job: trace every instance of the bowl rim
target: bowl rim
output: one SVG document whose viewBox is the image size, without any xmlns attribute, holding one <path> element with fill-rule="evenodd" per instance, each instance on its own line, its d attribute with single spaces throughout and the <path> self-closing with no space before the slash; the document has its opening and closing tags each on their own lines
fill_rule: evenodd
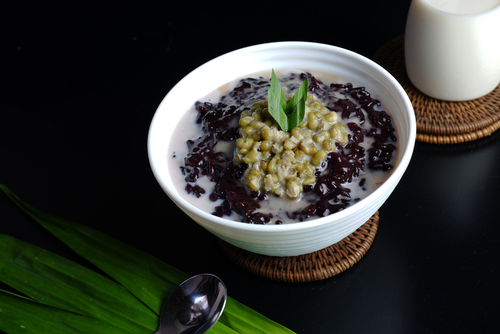
<svg viewBox="0 0 500 334">
<path fill-rule="evenodd" d="M 314 42 L 291 41 L 265 43 L 249 46 L 228 52 L 210 60 L 192 70 L 168 91 L 155 112 L 150 125 L 147 141 L 148 156 L 151 168 L 158 183 L 171 200 L 184 211 L 188 211 L 204 220 L 207 223 L 244 231 L 274 233 L 282 233 L 286 231 L 298 232 L 329 224 L 334 216 L 334 220 L 342 219 L 358 211 L 361 205 L 367 206 L 378 199 L 383 193 L 390 191 L 393 185 L 397 183 L 404 173 L 413 153 L 416 136 L 416 121 L 412 104 L 406 92 L 396 79 L 386 70 L 381 66 L 368 58 L 355 52 L 336 46 Z M 213 215 L 196 207 L 183 198 L 174 187 L 170 187 L 163 179 L 164 177 L 155 164 L 155 158 L 153 153 L 154 145 L 152 133 L 155 129 L 155 121 L 162 106 L 181 83 L 189 77 L 195 75 L 197 71 L 214 63 L 222 61 L 226 58 L 264 50 L 278 49 L 283 47 L 312 48 L 330 51 L 341 56 L 352 58 L 382 75 L 397 92 L 407 110 L 413 111 L 408 114 L 410 128 L 408 142 L 406 146 L 402 148 L 404 150 L 399 162 L 388 177 L 378 188 L 361 200 L 343 210 L 327 216 L 301 222 L 277 225 L 271 225 L 249 224 Z"/>
</svg>

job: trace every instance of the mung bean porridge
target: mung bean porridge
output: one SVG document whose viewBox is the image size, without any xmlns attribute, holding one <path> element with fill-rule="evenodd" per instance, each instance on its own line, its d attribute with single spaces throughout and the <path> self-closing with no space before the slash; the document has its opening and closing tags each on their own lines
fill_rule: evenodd
<svg viewBox="0 0 500 334">
<path fill-rule="evenodd" d="M 393 167 L 393 156 L 396 149 L 396 131 L 392 124 L 391 117 L 383 108 L 383 104 L 369 93 L 366 87 L 356 86 L 346 80 L 323 73 L 312 73 L 296 70 L 280 70 L 277 74 L 284 93 L 289 99 L 307 76 L 309 81 L 305 116 L 301 125 L 287 132 L 280 131 L 267 110 L 267 95 L 271 79 L 264 74 L 251 75 L 225 85 L 197 102 L 183 117 L 174 131 L 168 154 L 171 175 L 181 196 L 198 208 L 214 215 L 252 224 L 274 224 L 295 223 L 329 215 L 349 207 L 370 194 L 389 177 Z"/>
</svg>

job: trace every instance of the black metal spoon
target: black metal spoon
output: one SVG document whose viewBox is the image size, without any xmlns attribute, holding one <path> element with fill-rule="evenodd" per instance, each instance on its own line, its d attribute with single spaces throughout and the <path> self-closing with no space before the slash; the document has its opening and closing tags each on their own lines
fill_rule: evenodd
<svg viewBox="0 0 500 334">
<path fill-rule="evenodd" d="M 224 309 L 227 297 L 227 291 L 223 282 L 217 277 L 211 274 L 201 274 L 192 277 L 183 282 L 172 292 L 163 305 L 161 311 L 159 329 L 155 334 L 199 334 L 204 333 L 210 329 L 218 320 Z"/>
</svg>

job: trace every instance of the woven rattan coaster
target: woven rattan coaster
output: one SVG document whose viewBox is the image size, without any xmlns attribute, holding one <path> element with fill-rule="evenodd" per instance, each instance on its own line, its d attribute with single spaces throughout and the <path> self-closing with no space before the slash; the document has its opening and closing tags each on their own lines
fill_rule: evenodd
<svg viewBox="0 0 500 334">
<path fill-rule="evenodd" d="M 350 235 L 333 245 L 318 251 L 304 255 L 287 257 L 278 257 L 256 254 L 236 247 L 218 238 L 220 246 L 233 262 L 246 270 L 263 277 L 273 280 L 289 282 L 305 282 L 316 281 L 332 277 L 350 268 L 362 258 L 371 246 L 377 232 L 379 220 L 378 212 L 376 212 L 366 223 Z"/>
<path fill-rule="evenodd" d="M 417 140 L 428 143 L 437 144 L 454 144 L 472 141 L 490 135 L 500 128 L 500 85 L 491 93 L 478 99 L 462 102 L 451 102 L 434 99 L 425 95 L 415 88 L 407 76 L 404 55 L 404 34 L 389 41 L 378 50 L 373 59 L 391 73 L 400 83 L 407 93 L 414 107 L 417 123 Z"/>
</svg>

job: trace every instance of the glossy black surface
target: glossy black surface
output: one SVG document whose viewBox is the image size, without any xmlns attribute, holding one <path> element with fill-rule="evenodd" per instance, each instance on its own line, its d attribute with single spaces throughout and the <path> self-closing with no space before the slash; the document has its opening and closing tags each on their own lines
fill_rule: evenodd
<svg viewBox="0 0 500 334">
<path fill-rule="evenodd" d="M 472 143 L 450 146 L 439 146 L 417 143 L 412 161 L 398 188 L 380 210 L 380 225 L 374 244 L 362 260 L 346 272 L 326 280 L 309 283 L 281 283 L 254 276 L 232 263 L 221 250 L 213 236 L 191 221 L 173 205 L 154 180 L 147 158 L 146 141 L 149 125 L 158 104 L 178 80 L 195 68 L 214 57 L 238 48 L 259 43 L 284 40 L 303 40 L 333 44 L 371 57 L 385 42 L 403 33 L 410 1 L 361 1 L 297 3 L 244 4 L 231 2 L 217 4 L 184 2 L 175 6 L 169 4 L 123 3 L 116 7 L 86 5 L 62 7 L 41 2 L 37 5 L 10 4 L 0 11 L 0 182 L 8 186 L 22 199 L 39 210 L 90 226 L 147 252 L 192 275 L 207 272 L 217 275 L 225 282 L 230 296 L 298 333 L 490 333 L 499 326 L 500 184 L 500 133 Z M 77 257 L 0 194 L 0 233 L 6 233 L 78 261 Z"/>
</svg>

